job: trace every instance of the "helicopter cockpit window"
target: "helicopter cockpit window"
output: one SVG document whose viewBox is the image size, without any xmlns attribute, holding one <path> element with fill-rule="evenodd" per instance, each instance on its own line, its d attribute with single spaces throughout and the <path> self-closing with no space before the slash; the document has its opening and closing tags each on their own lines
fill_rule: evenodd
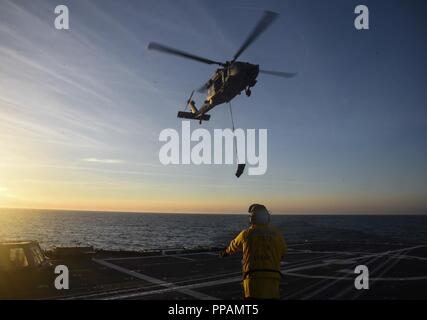
<svg viewBox="0 0 427 320">
<path fill-rule="evenodd" d="M 215 90 L 215 92 L 218 92 L 223 86 L 222 72 L 218 72 L 216 76 L 214 77 L 213 82 L 213 86 Z"/>
</svg>

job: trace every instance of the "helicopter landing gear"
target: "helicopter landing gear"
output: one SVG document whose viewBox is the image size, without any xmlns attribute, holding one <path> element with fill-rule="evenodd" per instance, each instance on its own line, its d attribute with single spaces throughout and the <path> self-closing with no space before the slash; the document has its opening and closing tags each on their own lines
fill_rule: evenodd
<svg viewBox="0 0 427 320">
<path fill-rule="evenodd" d="M 251 89 L 248 87 L 245 91 L 245 92 L 248 98 L 249 96 L 250 98 L 252 91 L 251 93 Z"/>
</svg>

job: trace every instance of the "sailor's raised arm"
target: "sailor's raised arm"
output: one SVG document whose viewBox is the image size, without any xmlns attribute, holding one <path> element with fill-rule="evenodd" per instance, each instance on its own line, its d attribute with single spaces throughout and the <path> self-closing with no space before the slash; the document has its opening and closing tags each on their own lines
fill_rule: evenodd
<svg viewBox="0 0 427 320">
<path fill-rule="evenodd" d="M 245 236 L 245 230 L 241 232 L 240 232 L 238 236 L 230 242 L 229 246 L 222 252 L 221 251 L 221 256 L 223 257 L 237 253 L 243 250 L 243 244 Z"/>
</svg>

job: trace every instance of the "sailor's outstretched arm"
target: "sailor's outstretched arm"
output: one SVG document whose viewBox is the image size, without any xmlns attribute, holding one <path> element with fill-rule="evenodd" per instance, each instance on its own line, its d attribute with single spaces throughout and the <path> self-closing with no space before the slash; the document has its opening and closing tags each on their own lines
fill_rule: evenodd
<svg viewBox="0 0 427 320">
<path fill-rule="evenodd" d="M 229 246 L 225 249 L 226 254 L 231 255 L 239 252 L 243 250 L 243 244 L 245 236 L 245 231 L 242 231 L 237 237 L 230 242 Z"/>
</svg>

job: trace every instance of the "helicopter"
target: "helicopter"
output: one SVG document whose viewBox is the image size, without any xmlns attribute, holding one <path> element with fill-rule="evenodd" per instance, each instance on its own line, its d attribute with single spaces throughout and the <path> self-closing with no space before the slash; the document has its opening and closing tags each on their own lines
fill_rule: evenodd
<svg viewBox="0 0 427 320">
<path fill-rule="evenodd" d="M 193 99 L 194 90 L 188 99 L 186 109 L 189 108 L 191 112 L 180 111 L 177 116 L 184 119 L 199 120 L 200 124 L 204 121 L 210 121 L 210 116 L 207 112 L 219 105 L 229 102 L 244 91 L 249 98 L 251 95 L 251 88 L 255 86 L 257 82 L 257 78 L 260 73 L 285 78 L 293 78 L 297 73 L 261 70 L 259 65 L 238 61 L 237 60 L 241 55 L 277 18 L 280 14 L 270 11 L 264 11 L 263 16 L 235 54 L 231 61 L 221 62 L 212 60 L 176 49 L 154 42 L 150 42 L 148 46 L 148 50 L 153 50 L 178 56 L 211 65 L 220 65 L 213 75 L 202 87 L 196 91 L 207 94 L 203 104 L 198 110 Z"/>
</svg>

